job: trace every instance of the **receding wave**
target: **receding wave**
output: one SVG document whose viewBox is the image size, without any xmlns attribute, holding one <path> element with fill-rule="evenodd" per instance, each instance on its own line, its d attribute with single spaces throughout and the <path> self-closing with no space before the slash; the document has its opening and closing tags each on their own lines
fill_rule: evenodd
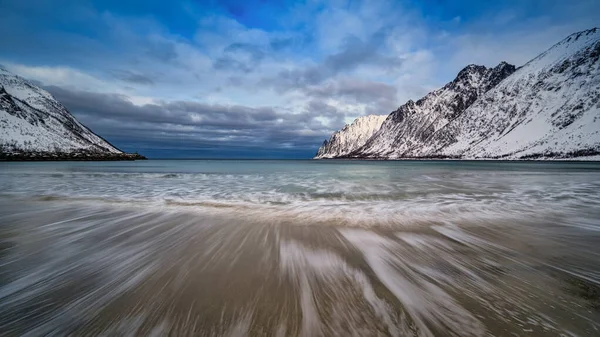
<svg viewBox="0 0 600 337">
<path fill-rule="evenodd" d="M 521 169 L 513 172 L 479 164 L 459 169 L 434 163 L 289 163 L 154 162 L 144 163 L 96 163 L 8 166 L 0 175 L 0 334 L 39 336 L 43 335 L 310 336 L 596 336 L 600 326 L 600 171 L 571 169 L 564 163 L 560 170 Z"/>
<path fill-rule="evenodd" d="M 49 201 L 0 200 L 0 273 L 8 276 L 0 280 L 0 329 L 10 335 L 74 334 L 79 335 L 235 335 L 348 336 L 360 331 L 361 336 L 480 336 L 529 333 L 535 336 L 590 335 L 600 329 L 597 292 L 600 288 L 598 233 L 578 226 L 571 230 L 562 219 L 488 218 L 484 221 L 461 222 L 440 210 L 438 221 L 413 226 L 362 228 L 335 225 L 350 221 L 350 217 L 337 221 L 333 214 L 326 217 L 335 226 L 303 226 L 314 222 L 305 212 L 289 217 L 290 210 L 247 210 L 231 215 L 232 207 L 212 204 L 184 205 L 185 209 L 200 207 L 224 212 L 182 212 L 177 204 L 172 207 L 125 207 L 99 202 L 79 202 L 53 198 Z"/>
<path fill-rule="evenodd" d="M 484 200 L 443 201 L 431 202 L 426 199 L 378 200 L 349 201 L 343 200 L 292 200 L 284 202 L 278 202 L 246 199 L 242 200 L 214 200 L 154 199 L 143 199 L 108 196 L 86 196 L 42 195 L 20 200 L 79 203 L 90 205 L 107 205 L 153 210 L 160 209 L 165 210 L 242 219 L 248 218 L 259 219 L 268 223 L 286 223 L 302 225 L 330 225 L 360 227 L 399 227 L 428 225 L 434 223 L 446 223 L 481 224 L 487 221 L 554 221 L 561 219 L 566 222 L 570 222 L 570 217 L 577 217 L 577 210 L 568 204 L 563 205 L 561 209 L 554 208 L 541 204 L 509 202 L 498 200 L 491 202 Z"/>
<path fill-rule="evenodd" d="M 165 200 L 165 204 L 180 207 L 188 207 L 192 208 L 196 207 L 201 208 L 218 208 L 237 209 L 241 211 L 253 208 L 249 205 L 244 205 L 237 203 L 215 202 L 206 201 L 202 202 L 201 201 L 195 202 L 187 202 L 181 201 Z"/>
</svg>

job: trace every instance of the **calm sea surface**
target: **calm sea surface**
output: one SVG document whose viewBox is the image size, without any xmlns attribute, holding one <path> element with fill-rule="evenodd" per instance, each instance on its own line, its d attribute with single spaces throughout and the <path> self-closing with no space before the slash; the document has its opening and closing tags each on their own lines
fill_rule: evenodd
<svg viewBox="0 0 600 337">
<path fill-rule="evenodd" d="M 72 162 L 0 163 L 0 335 L 222 336 L 600 336 L 600 163 L 527 163 L 432 161 L 408 162 L 318 161 L 151 160 L 131 162 Z"/>
</svg>

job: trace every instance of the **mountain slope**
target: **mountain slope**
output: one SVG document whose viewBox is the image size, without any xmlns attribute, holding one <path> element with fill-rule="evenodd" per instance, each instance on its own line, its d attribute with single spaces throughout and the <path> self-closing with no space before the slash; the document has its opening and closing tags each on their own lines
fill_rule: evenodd
<svg viewBox="0 0 600 337">
<path fill-rule="evenodd" d="M 0 151 L 3 159 L 128 159 L 133 159 L 134 155 L 125 154 L 102 138 L 92 132 L 73 117 L 51 94 L 20 77 L 0 68 Z"/>
<path fill-rule="evenodd" d="M 515 71 L 515 66 L 503 62 L 494 68 L 488 68 L 476 65 L 469 65 L 459 72 L 455 79 L 443 87 L 428 94 L 416 102 L 409 101 L 390 114 L 388 118 L 376 134 L 361 148 L 349 155 L 353 156 L 397 158 L 403 157 L 414 148 L 418 148 L 428 141 L 431 136 L 459 115 L 482 95 Z"/>
<path fill-rule="evenodd" d="M 593 29 L 573 34 L 530 61 L 476 102 L 448 126 L 433 136 L 429 143 L 411 152 L 409 156 L 442 156 L 468 158 L 504 158 L 508 159 L 531 158 L 566 158 L 600 154 L 600 29 Z"/>
<path fill-rule="evenodd" d="M 344 156 L 359 148 L 364 145 L 369 138 L 376 132 L 377 132 L 387 117 L 384 115 L 370 115 L 356 118 L 351 124 L 347 125 L 342 129 L 333 133 L 329 140 L 324 142 L 317 152 L 316 159 L 331 158 Z"/>
<path fill-rule="evenodd" d="M 513 66 L 503 63 L 492 69 L 479 66 L 468 66 L 460 72 L 455 80 L 415 102 L 410 101 L 391 113 L 378 131 L 362 146 L 343 157 L 396 159 L 401 158 L 522 159 L 553 158 L 570 158 L 593 159 L 600 158 L 600 29 L 595 28 L 571 35 L 516 70 Z"/>
</svg>

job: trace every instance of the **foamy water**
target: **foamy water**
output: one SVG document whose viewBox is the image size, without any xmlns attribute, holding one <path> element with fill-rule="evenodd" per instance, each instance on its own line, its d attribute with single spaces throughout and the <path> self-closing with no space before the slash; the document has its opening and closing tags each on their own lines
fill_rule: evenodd
<svg viewBox="0 0 600 337">
<path fill-rule="evenodd" d="M 600 163 L 390 162 L 304 161 L 148 161 L 95 163 L 6 163 L 0 165 L 0 330 L 10 335 L 148 335 L 381 336 L 498 336 L 521 335 L 544 336 L 592 336 L 600 334 Z"/>
</svg>

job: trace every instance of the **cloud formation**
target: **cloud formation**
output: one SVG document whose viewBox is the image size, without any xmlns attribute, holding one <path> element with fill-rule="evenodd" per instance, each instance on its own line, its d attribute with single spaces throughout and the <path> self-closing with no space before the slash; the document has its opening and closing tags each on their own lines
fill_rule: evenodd
<svg viewBox="0 0 600 337">
<path fill-rule="evenodd" d="M 408 99 L 415 99 L 453 79 L 459 70 L 471 63 L 493 66 L 503 60 L 520 65 L 569 34 L 596 25 L 600 2 L 587 0 L 562 1 L 545 0 L 489 2 L 473 1 L 319 0 L 269 3 L 259 0 L 232 0 L 213 2 L 182 0 L 170 3 L 156 0 L 113 1 L 87 0 L 28 1 L 8 0 L 0 3 L 0 62 L 13 72 L 42 84 L 74 114 L 93 130 L 126 150 L 137 150 L 156 157 L 211 157 L 224 156 L 247 157 L 310 157 L 329 134 L 359 116 L 367 114 L 387 114 Z"/>
<path fill-rule="evenodd" d="M 324 115 L 339 113 L 334 108 L 323 106 L 312 106 L 318 109 L 318 114 L 307 111 L 303 113 L 284 113 L 272 107 L 255 107 L 209 104 L 191 101 L 159 101 L 147 104 L 133 104 L 126 95 L 114 94 L 106 94 L 66 89 L 54 86 L 46 86 L 48 90 L 71 111 L 78 111 L 78 118 L 87 125 L 91 124 L 95 125 L 95 131 L 101 134 L 109 140 L 118 141 L 129 138 L 136 140 L 136 151 L 158 149 L 166 147 L 176 152 L 185 151 L 192 149 L 218 149 L 231 147 L 239 151 L 246 150 L 250 153 L 256 151 L 280 153 L 292 150 L 312 148 L 314 143 L 326 137 L 330 130 L 314 119 Z"/>
</svg>

